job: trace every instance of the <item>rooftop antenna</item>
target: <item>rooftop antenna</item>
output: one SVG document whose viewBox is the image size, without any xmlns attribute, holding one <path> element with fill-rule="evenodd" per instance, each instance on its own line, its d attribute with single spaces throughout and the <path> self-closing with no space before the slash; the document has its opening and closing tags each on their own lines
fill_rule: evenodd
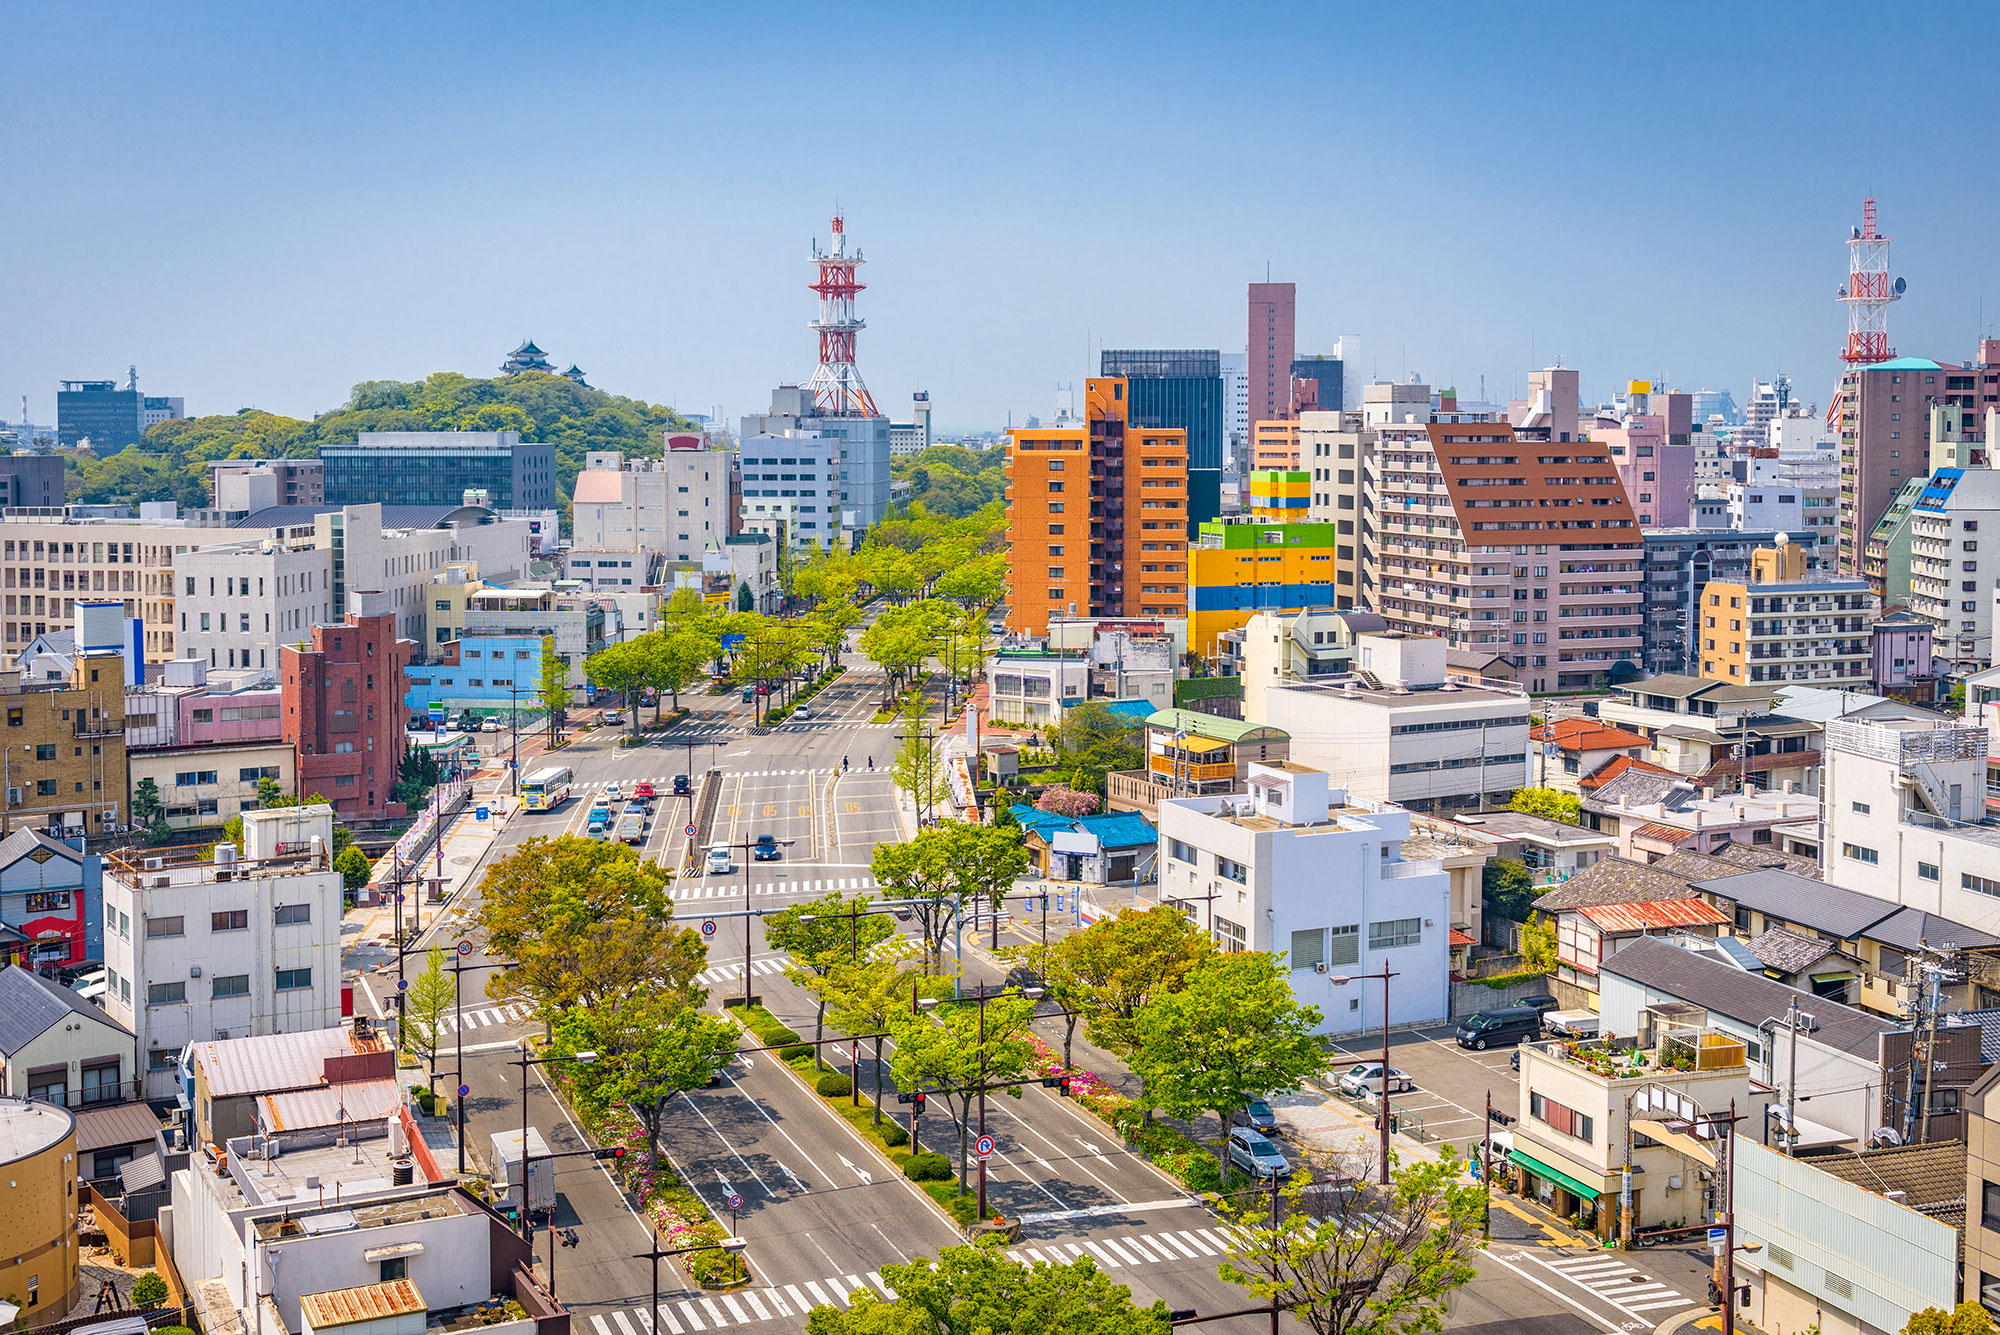
<svg viewBox="0 0 2000 1335">
<path fill-rule="evenodd" d="M 127 391 L 136 391 L 138 387 L 137 380 L 136 364 L 128 365 L 128 383 L 126 387 Z"/>
</svg>

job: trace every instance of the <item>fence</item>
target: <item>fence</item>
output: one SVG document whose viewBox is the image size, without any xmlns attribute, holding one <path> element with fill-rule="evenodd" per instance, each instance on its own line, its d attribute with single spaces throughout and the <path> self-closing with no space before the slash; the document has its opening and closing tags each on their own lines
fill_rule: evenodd
<svg viewBox="0 0 2000 1335">
<path fill-rule="evenodd" d="M 456 817 L 470 801 L 471 786 L 468 780 L 457 780 L 437 786 L 409 829 L 399 837 L 386 856 L 378 857 L 371 876 L 370 892 L 374 894 L 381 883 L 394 879 L 399 869 L 409 869 L 444 823 Z"/>
</svg>

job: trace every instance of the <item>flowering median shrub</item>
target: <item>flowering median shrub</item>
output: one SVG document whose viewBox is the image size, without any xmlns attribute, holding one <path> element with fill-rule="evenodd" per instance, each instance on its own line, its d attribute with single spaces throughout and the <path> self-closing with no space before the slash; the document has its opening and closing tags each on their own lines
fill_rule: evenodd
<svg viewBox="0 0 2000 1335">
<path fill-rule="evenodd" d="M 1072 1097 L 1114 1129 L 1133 1147 L 1192 1192 L 1219 1190 L 1221 1176 L 1215 1152 L 1177 1128 L 1157 1121 L 1147 1123 L 1143 1112 L 1131 1098 L 1117 1091 L 1093 1072 L 1063 1065 L 1059 1052 L 1037 1037 L 1029 1069 L 1040 1078 L 1070 1075 Z"/>
</svg>

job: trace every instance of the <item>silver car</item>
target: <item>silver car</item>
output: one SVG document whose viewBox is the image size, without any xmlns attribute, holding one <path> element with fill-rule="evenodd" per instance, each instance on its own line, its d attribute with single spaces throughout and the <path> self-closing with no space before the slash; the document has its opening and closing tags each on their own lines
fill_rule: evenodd
<svg viewBox="0 0 2000 1335">
<path fill-rule="evenodd" d="M 1380 1061 L 1357 1063 L 1339 1077 L 1338 1086 L 1342 1093 L 1357 1097 L 1365 1092 L 1384 1093 L 1384 1067 Z M 1399 1093 L 1414 1089 L 1414 1082 L 1407 1072 L 1390 1066 L 1387 1070 L 1386 1093 Z"/>
<path fill-rule="evenodd" d="M 1275 1129 L 1277 1123 L 1273 1109 L 1267 1101 L 1261 1098 L 1251 1100 L 1245 1110 L 1245 1119 L 1251 1127 L 1266 1131 Z"/>
<path fill-rule="evenodd" d="M 1253 1128 L 1237 1128 L 1230 1133 L 1227 1150 L 1229 1161 L 1255 1178 L 1288 1177 L 1293 1170 L 1282 1152 L 1268 1139 Z"/>
</svg>

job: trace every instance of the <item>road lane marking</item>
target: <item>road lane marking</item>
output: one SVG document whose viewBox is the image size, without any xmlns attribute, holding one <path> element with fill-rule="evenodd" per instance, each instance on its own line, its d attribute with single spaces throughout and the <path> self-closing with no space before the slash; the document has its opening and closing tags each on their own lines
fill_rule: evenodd
<svg viewBox="0 0 2000 1335">
<path fill-rule="evenodd" d="M 706 1328 L 704 1323 L 691 1301 L 681 1301 L 680 1305 L 693 1331 L 701 1331 Z"/>
<path fill-rule="evenodd" d="M 788 1284 L 785 1291 L 790 1297 L 797 1308 L 798 1314 L 802 1316 L 808 1312 L 814 1304 L 808 1300 L 796 1285 Z"/>
<path fill-rule="evenodd" d="M 631 1324 L 627 1321 L 625 1313 L 621 1310 L 612 1314 L 612 1319 L 619 1329 L 620 1335 L 636 1335 Z M 602 1317 L 597 1319 L 601 1321 Z"/>
<path fill-rule="evenodd" d="M 1614 1324 L 1585 1305 L 1563 1293 L 1495 1253 L 1489 1252 L 1488 1257 L 1513 1272 L 1520 1278 L 1542 1289 L 1558 1300 L 1581 1312 L 1611 1335 L 1624 1335 L 1622 1327 Z"/>
<path fill-rule="evenodd" d="M 1121 1268 L 1127 1263 L 1118 1259 L 1094 1240 L 1086 1240 L 1083 1245 L 1089 1249 L 1108 1268 Z"/>
<path fill-rule="evenodd" d="M 1131 1258 L 1117 1240 L 1108 1237 L 1100 1240 L 1101 1245 L 1119 1257 L 1124 1264 L 1129 1265 L 1141 1264 Z"/>
<path fill-rule="evenodd" d="M 722 1302 L 736 1319 L 739 1324 L 748 1324 L 752 1319 L 749 1315 L 737 1301 L 734 1295 L 724 1294 L 721 1299 Z"/>
<path fill-rule="evenodd" d="M 1188 1244 L 1197 1249 L 1204 1256 L 1211 1256 L 1217 1254 L 1205 1243 L 1191 1230 L 1181 1230 L 1178 1236 L 1182 1239 L 1186 1239 Z"/>
<path fill-rule="evenodd" d="M 834 1306 L 833 1300 L 820 1286 L 817 1281 L 805 1281 L 805 1287 L 814 1297 L 813 1306 Z"/>
</svg>

